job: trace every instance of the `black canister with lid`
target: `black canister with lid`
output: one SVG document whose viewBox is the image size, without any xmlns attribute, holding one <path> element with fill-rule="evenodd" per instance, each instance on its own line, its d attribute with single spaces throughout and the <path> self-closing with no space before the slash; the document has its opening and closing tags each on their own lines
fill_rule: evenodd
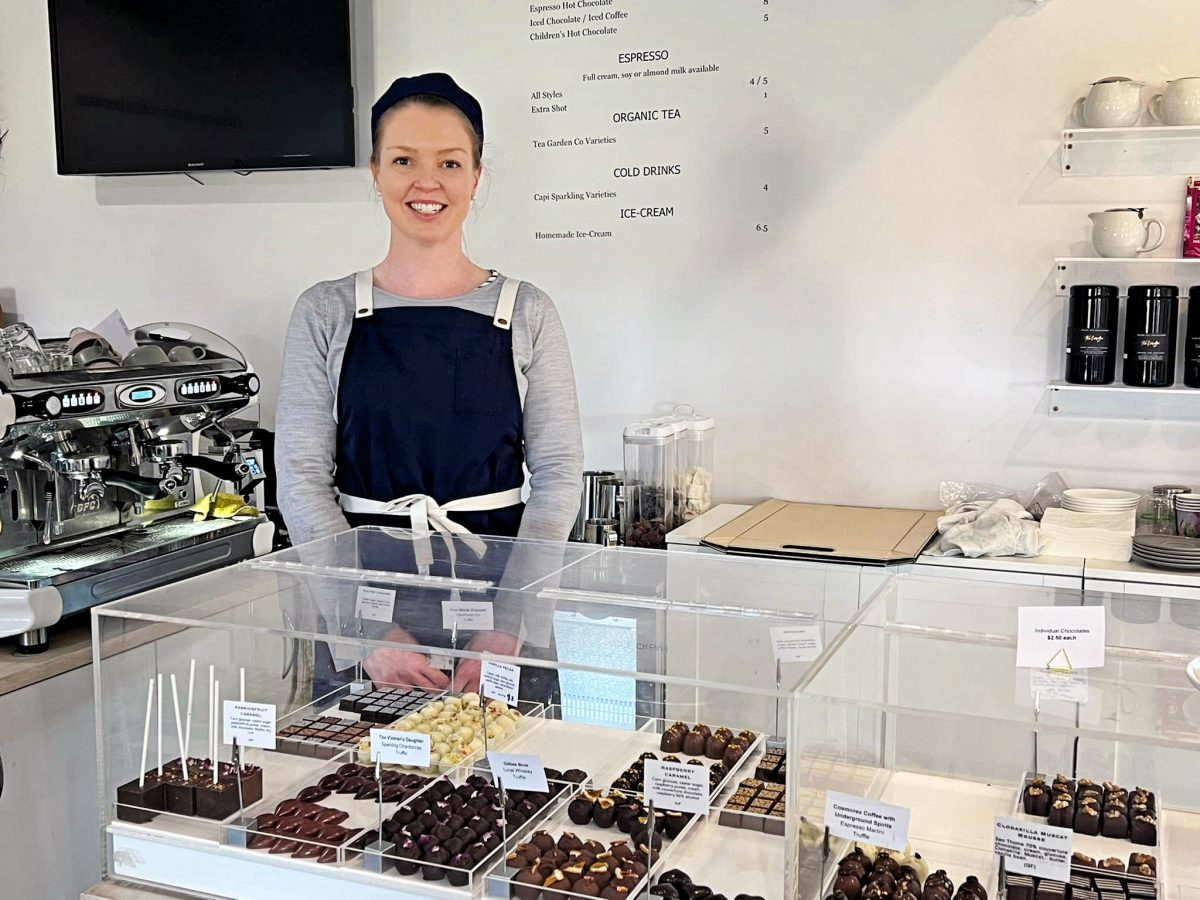
<svg viewBox="0 0 1200 900">
<path fill-rule="evenodd" d="M 1191 288 L 1189 294 L 1189 309 L 1184 350 L 1185 355 L 1184 378 L 1185 385 L 1191 388 L 1200 388 L 1200 284 Z"/>
<path fill-rule="evenodd" d="M 1115 285 L 1073 285 L 1070 290 L 1066 355 L 1066 382 L 1074 384 L 1101 385 L 1110 384 L 1115 380 L 1117 347 L 1116 338 L 1118 315 L 1119 291 Z"/>
<path fill-rule="evenodd" d="M 1178 287 L 1171 285 L 1136 285 L 1129 288 L 1126 316 L 1123 380 L 1126 385 L 1138 387 L 1168 387 L 1174 384 L 1178 313 Z"/>
</svg>

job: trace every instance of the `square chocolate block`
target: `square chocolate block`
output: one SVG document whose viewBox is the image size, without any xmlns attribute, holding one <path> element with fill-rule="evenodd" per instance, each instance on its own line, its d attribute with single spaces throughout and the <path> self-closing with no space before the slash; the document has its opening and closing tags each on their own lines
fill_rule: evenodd
<svg viewBox="0 0 1200 900">
<path fill-rule="evenodd" d="M 198 784 L 195 789 L 196 805 L 196 815 L 203 818 L 222 820 L 227 818 L 238 811 L 238 800 L 236 786 L 232 778 L 214 784 L 210 782 Z"/>
<path fill-rule="evenodd" d="M 1046 879 L 1042 879 L 1037 882 L 1036 900 L 1061 900 L 1065 897 L 1066 887 L 1064 883 Z"/>
<path fill-rule="evenodd" d="M 141 824 L 153 820 L 157 813 L 164 811 L 165 797 L 164 784 L 147 775 L 144 785 L 139 785 L 139 780 L 135 779 L 117 788 L 116 796 L 117 802 L 116 816 L 120 820 Z"/>
<path fill-rule="evenodd" d="M 721 811 L 719 815 L 718 821 L 720 825 L 735 827 L 740 827 L 742 820 L 742 814 L 738 811 L 731 810 L 727 808 Z"/>
<path fill-rule="evenodd" d="M 194 816 L 196 812 L 195 788 L 200 778 L 189 771 L 189 779 L 186 783 L 181 778 L 165 782 L 164 809 L 168 812 L 186 816 Z"/>
<path fill-rule="evenodd" d="M 758 832 L 764 831 L 765 817 L 760 815 L 748 813 L 742 816 L 741 827 L 747 830 Z"/>
<path fill-rule="evenodd" d="M 1152 815 L 1140 815 L 1133 818 L 1130 829 L 1130 839 L 1133 843 L 1148 846 L 1155 846 L 1157 842 L 1157 827 L 1156 818 Z"/>
</svg>

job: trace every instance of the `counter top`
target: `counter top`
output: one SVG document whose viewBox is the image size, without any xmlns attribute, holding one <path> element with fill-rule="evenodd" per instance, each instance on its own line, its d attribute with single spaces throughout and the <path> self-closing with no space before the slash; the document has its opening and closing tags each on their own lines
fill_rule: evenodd
<svg viewBox="0 0 1200 900">
<path fill-rule="evenodd" d="M 52 632 L 49 649 L 41 654 L 23 655 L 16 652 L 15 643 L 4 645 L 0 650 L 0 695 L 4 695 L 92 663 L 91 630 L 90 616 L 80 616 L 62 628 Z"/>
<path fill-rule="evenodd" d="M 667 545 L 699 546 L 704 537 L 725 525 L 742 514 L 754 508 L 750 505 L 728 504 L 718 504 L 685 524 L 667 533 L 666 540 Z"/>
<path fill-rule="evenodd" d="M 1035 572 L 1047 575 L 1060 575 L 1072 577 L 1083 577 L 1087 561 L 1081 558 L 1042 556 L 1036 557 L 990 557 L 970 558 L 959 556 L 941 556 L 921 555 L 915 565 L 999 571 L 1015 571 Z"/>
<path fill-rule="evenodd" d="M 162 898 L 182 898 L 186 895 L 158 888 L 153 888 L 117 882 L 101 882 L 83 892 L 80 896 L 80 900 L 162 900 Z"/>
</svg>

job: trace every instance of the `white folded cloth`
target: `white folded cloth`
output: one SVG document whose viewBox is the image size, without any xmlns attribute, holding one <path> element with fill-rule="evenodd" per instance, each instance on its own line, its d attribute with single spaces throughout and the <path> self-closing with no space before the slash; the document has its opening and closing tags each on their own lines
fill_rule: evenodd
<svg viewBox="0 0 1200 900">
<path fill-rule="evenodd" d="M 1130 560 L 1132 553 L 1132 540 L 1136 527 L 1136 512 L 1104 513 L 1086 513 L 1057 508 L 1046 510 L 1042 520 L 1041 529 L 1045 544 L 1045 553 L 1052 556 L 1077 557 L 1123 562 Z"/>
<path fill-rule="evenodd" d="M 1010 499 L 966 503 L 937 521 L 941 537 L 936 548 L 930 555 L 976 557 L 1017 556 L 1036 556 L 1042 553 L 1042 540 L 1038 526 L 1020 503 Z"/>
</svg>

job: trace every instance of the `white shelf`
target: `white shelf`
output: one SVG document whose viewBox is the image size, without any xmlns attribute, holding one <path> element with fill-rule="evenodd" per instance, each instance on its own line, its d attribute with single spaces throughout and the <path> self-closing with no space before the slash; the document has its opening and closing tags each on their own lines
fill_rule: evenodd
<svg viewBox="0 0 1200 900">
<path fill-rule="evenodd" d="M 1077 385 L 1055 380 L 1049 384 L 1049 415 L 1054 416 L 1083 416 L 1152 421 L 1166 420 L 1183 421 L 1200 421 L 1200 389 L 1193 389 L 1179 384 L 1169 388 L 1137 388 L 1121 384 L 1107 385 Z"/>
<path fill-rule="evenodd" d="M 1072 284 L 1116 284 L 1124 295 L 1131 284 L 1167 284 L 1179 287 L 1181 298 L 1186 298 L 1191 287 L 1200 284 L 1200 258 L 1182 258 L 1144 256 L 1132 258 L 1094 258 L 1080 257 L 1055 259 L 1054 279 L 1056 295 L 1066 297 Z"/>
<path fill-rule="evenodd" d="M 1137 176 L 1186 175 L 1200 172 L 1200 126 L 1137 126 L 1126 128 L 1089 128 L 1067 129 L 1062 132 L 1060 162 L 1062 176 Z"/>
</svg>

